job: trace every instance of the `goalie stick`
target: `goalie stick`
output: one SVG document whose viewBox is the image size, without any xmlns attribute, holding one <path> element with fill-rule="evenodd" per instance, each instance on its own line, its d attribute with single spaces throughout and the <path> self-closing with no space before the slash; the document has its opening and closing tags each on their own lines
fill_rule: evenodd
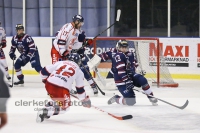
<svg viewBox="0 0 200 133">
<path fill-rule="evenodd" d="M 81 63 L 82 66 L 87 73 L 91 78 L 92 80 L 95 84 L 97 88 L 101 93 L 101 94 L 105 96 L 105 92 L 102 91 L 97 84 L 90 73 L 91 72 L 87 72 L 89 71 L 85 68 L 84 64 Z"/>
<path fill-rule="evenodd" d="M 155 97 L 151 95 L 149 95 L 145 93 L 144 92 L 133 88 L 133 90 L 140 92 L 144 94 L 153 98 L 157 98 L 156 99 L 165 103 L 172 106 L 183 110 L 185 108 L 186 108 L 189 103 L 189 102 L 187 99 L 184 105 L 182 106 L 178 106 L 173 104 L 161 99 Z"/>
<path fill-rule="evenodd" d="M 98 71 L 97 67 L 95 66 L 93 70 L 94 70 L 102 84 L 103 84 L 105 88 L 106 84 L 106 83 L 104 79 L 103 79 Z M 85 54 L 89 61 L 91 60 L 89 56 L 86 54 Z"/>
<path fill-rule="evenodd" d="M 132 115 L 118 116 L 115 115 L 105 111 L 93 105 L 91 105 L 91 107 L 97 110 L 107 114 L 111 116 L 116 119 L 121 120 L 126 120 L 131 119 L 134 117 Z M 77 99 L 80 99 L 78 97 L 72 94 L 69 94 L 72 96 Z"/>
</svg>

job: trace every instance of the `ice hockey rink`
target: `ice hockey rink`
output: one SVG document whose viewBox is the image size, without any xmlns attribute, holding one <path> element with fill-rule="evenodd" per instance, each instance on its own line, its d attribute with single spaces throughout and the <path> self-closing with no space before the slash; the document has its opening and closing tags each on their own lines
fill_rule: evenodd
<svg viewBox="0 0 200 133">
<path fill-rule="evenodd" d="M 131 115 L 134 117 L 129 120 L 118 120 L 112 117 L 107 114 L 93 108 L 85 108 L 81 106 L 71 106 L 69 111 L 61 115 L 53 116 L 41 123 L 36 123 L 37 109 L 43 107 L 44 100 L 50 100 L 48 96 L 39 76 L 25 76 L 25 82 L 24 87 L 14 87 L 10 89 L 11 97 L 7 103 L 8 123 L 1 131 L 1 133 L 65 133 L 69 132 L 74 133 L 200 133 L 200 80 L 174 80 L 179 83 L 179 88 L 162 88 L 152 87 L 155 96 L 159 98 L 179 106 L 182 106 L 188 98 L 190 104 L 183 110 L 174 107 L 159 101 L 157 106 L 152 106 L 151 104 L 144 94 L 135 91 L 137 103 L 133 106 L 124 106 L 116 104 L 108 105 L 107 101 L 114 93 L 119 95 L 119 92 L 115 90 L 104 90 L 107 96 L 104 96 L 99 93 L 98 97 L 94 97 L 88 85 L 85 86 L 86 92 L 89 95 L 93 105 L 103 110 L 118 116 Z M 32 103 L 40 100 L 41 104 Z M 78 100 L 72 98 L 72 101 Z"/>
</svg>

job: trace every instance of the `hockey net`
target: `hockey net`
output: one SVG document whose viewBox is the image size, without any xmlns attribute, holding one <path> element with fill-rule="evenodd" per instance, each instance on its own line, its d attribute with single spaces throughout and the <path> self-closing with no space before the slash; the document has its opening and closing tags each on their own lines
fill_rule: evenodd
<svg viewBox="0 0 200 133">
<path fill-rule="evenodd" d="M 129 51 L 134 53 L 136 59 L 138 63 L 138 68 L 137 66 L 136 72 L 139 73 L 142 71 L 146 72 L 145 76 L 148 80 L 148 81 L 152 83 L 151 85 L 155 85 L 159 87 L 178 87 L 178 83 L 177 82 L 176 84 L 172 78 L 166 63 L 165 64 L 165 59 L 163 55 L 162 49 L 159 44 L 159 39 L 157 38 L 134 38 L 128 37 L 130 38 L 122 37 L 99 37 L 95 39 L 94 44 L 94 54 L 95 52 L 98 56 L 99 55 L 103 52 L 115 47 L 116 47 L 117 40 L 118 41 L 122 39 L 126 40 L 128 42 L 129 46 Z M 102 63 L 98 66 L 98 70 L 101 76 L 105 79 L 107 75 L 111 68 L 111 61 L 107 61 L 109 62 Z M 110 82 L 115 81 L 112 79 L 106 79 L 106 82 Z M 111 83 L 114 84 L 114 83 L 115 82 Z"/>
</svg>

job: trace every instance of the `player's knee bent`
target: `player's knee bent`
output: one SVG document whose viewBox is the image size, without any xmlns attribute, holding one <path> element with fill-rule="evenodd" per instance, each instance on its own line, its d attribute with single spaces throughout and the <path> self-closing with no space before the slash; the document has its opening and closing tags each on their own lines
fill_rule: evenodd
<svg viewBox="0 0 200 133">
<path fill-rule="evenodd" d="M 126 105 L 131 106 L 133 106 L 136 102 L 136 101 L 135 97 L 131 97 L 129 98 L 125 98 L 126 100 Z"/>
<path fill-rule="evenodd" d="M 138 77 L 138 82 L 140 85 L 141 86 L 142 86 L 146 84 L 148 84 L 148 81 L 147 80 L 144 76 L 140 75 L 142 76 Z"/>
</svg>

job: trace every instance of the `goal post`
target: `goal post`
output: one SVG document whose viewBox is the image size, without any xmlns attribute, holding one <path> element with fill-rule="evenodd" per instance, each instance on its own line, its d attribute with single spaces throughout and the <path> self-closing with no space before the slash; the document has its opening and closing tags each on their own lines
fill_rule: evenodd
<svg viewBox="0 0 200 133">
<path fill-rule="evenodd" d="M 173 79 L 172 78 L 167 65 L 169 65 L 165 62 L 165 58 L 163 55 L 163 48 L 161 44 L 160 46 L 159 38 L 151 38 L 131 37 L 99 37 L 94 40 L 94 51 L 93 49 L 94 54 L 100 55 L 102 53 L 109 50 L 111 48 L 112 48 L 116 47 L 116 43 L 120 40 L 122 40 L 122 39 L 127 41 L 129 45 L 129 52 L 133 52 L 138 64 L 138 66 L 136 69 L 138 74 L 142 71 L 145 71 L 146 73 L 145 77 L 150 81 L 152 82 L 152 85 L 155 85 L 159 87 L 178 87 L 178 83 L 175 83 Z M 111 61 L 109 61 L 105 63 L 100 63 L 98 69 L 101 75 L 105 78 L 107 74 L 111 68 Z"/>
</svg>

